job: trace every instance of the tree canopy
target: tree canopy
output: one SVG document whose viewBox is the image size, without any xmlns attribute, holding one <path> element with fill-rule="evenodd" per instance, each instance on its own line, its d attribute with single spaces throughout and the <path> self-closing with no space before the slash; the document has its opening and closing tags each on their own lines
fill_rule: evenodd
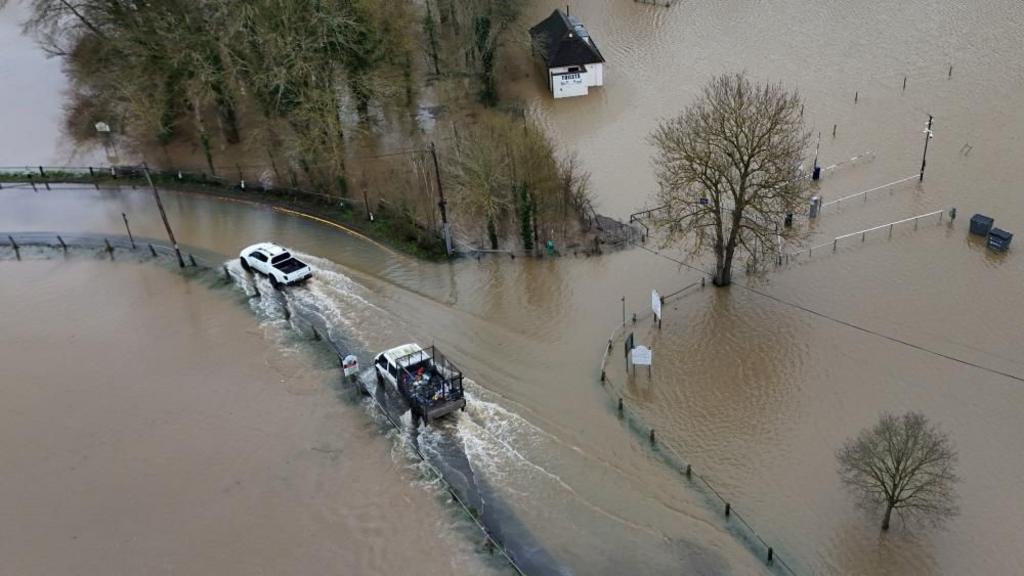
<svg viewBox="0 0 1024 576">
<path fill-rule="evenodd" d="M 779 251 L 782 239 L 793 233 L 782 225 L 785 214 L 791 212 L 805 200 L 806 182 L 798 171 L 810 137 L 802 124 L 800 99 L 796 92 L 787 90 L 780 84 L 756 84 L 744 74 L 727 74 L 715 78 L 704 87 L 699 98 L 677 116 L 663 121 L 649 138 L 656 149 L 654 160 L 659 188 L 657 199 L 661 208 L 653 213 L 654 224 L 665 234 L 666 243 L 687 243 L 694 254 L 710 248 L 716 260 L 714 283 L 722 286 L 730 284 L 734 257 L 739 249 L 755 261 Z"/>
<path fill-rule="evenodd" d="M 860 432 L 858 436 L 847 441 L 837 453 L 840 477 L 853 493 L 861 506 L 870 511 L 883 510 L 882 530 L 889 530 L 892 512 L 905 516 L 938 521 L 956 513 L 954 486 L 958 480 L 954 470 L 957 454 L 948 436 L 929 422 L 925 416 L 915 411 L 899 415 L 884 413 L 875 425 Z"/>
</svg>

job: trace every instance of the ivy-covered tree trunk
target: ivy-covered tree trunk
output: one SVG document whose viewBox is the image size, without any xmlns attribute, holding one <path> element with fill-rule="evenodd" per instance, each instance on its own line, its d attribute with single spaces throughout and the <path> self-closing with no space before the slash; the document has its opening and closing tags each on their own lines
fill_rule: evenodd
<svg viewBox="0 0 1024 576">
<path fill-rule="evenodd" d="M 498 240 L 495 220 L 494 220 L 493 216 L 487 216 L 487 232 L 492 250 L 498 250 Z"/>
<path fill-rule="evenodd" d="M 428 44 L 433 65 L 435 75 L 440 76 L 439 59 L 439 47 L 437 37 L 437 32 L 433 17 L 429 0 L 426 0 L 426 12 L 423 26 L 428 38 Z"/>
<path fill-rule="evenodd" d="M 480 16 L 475 21 L 474 26 L 476 51 L 480 56 L 481 65 L 480 72 L 481 89 L 479 97 L 481 102 L 489 107 L 497 104 L 497 90 L 494 77 L 495 55 L 496 50 L 491 37 L 492 22 L 489 16 Z"/>
</svg>

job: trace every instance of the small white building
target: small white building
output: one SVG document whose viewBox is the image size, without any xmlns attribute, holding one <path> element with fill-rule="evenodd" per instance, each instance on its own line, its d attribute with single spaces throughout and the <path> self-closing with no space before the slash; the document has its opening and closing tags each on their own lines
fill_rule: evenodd
<svg viewBox="0 0 1024 576">
<path fill-rule="evenodd" d="M 531 36 L 534 53 L 539 55 L 547 71 L 547 83 L 555 98 L 587 95 L 590 87 L 603 85 L 603 64 L 605 60 L 583 24 L 576 17 L 565 14 L 560 10 L 555 10 L 550 16 L 529 30 Z"/>
</svg>

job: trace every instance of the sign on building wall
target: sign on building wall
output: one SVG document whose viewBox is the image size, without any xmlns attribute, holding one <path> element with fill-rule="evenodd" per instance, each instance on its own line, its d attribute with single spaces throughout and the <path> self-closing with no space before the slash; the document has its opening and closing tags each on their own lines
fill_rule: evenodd
<svg viewBox="0 0 1024 576">
<path fill-rule="evenodd" d="M 583 73 L 575 72 L 571 73 L 553 74 L 552 81 L 553 91 L 556 98 L 586 95 L 588 90 Z"/>
</svg>

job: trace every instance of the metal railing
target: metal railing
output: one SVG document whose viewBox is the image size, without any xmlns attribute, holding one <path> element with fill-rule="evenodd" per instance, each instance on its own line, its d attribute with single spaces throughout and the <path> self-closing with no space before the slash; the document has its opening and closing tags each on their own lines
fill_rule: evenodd
<svg viewBox="0 0 1024 576">
<path fill-rule="evenodd" d="M 146 182 L 142 165 L 107 165 L 103 166 L 32 166 L 0 167 L 0 189 L 30 187 L 37 191 L 40 186 L 50 191 L 52 184 L 88 184 L 97 190 L 103 184 L 124 182 L 137 183 Z M 294 197 L 305 197 L 318 202 L 332 203 L 342 200 L 341 196 L 311 191 L 295 187 L 267 185 L 258 181 L 211 175 L 206 173 L 174 168 L 157 169 L 150 168 L 151 177 L 158 184 L 172 183 L 186 185 L 207 186 L 241 193 L 261 192 Z"/>
<path fill-rule="evenodd" d="M 919 174 L 914 174 L 886 184 L 838 198 L 838 199 L 827 202 L 821 203 L 821 209 L 834 205 L 839 206 L 842 202 L 851 200 L 863 196 L 866 203 L 869 193 L 881 190 L 918 178 Z"/>
<path fill-rule="evenodd" d="M 780 254 L 778 265 L 785 265 L 789 263 L 790 258 L 796 259 L 806 253 L 808 257 L 812 257 L 815 251 L 820 251 L 831 246 L 833 252 L 837 251 L 841 241 L 860 236 L 861 242 L 865 242 L 869 233 L 881 230 L 887 229 L 890 240 L 895 227 L 902 224 L 913 222 L 915 231 L 917 230 L 921 219 L 938 216 L 937 224 L 941 224 L 944 220 L 947 210 L 937 210 L 932 212 L 911 217 L 834 237 L 831 241 L 812 246 L 798 251 Z M 948 209 L 952 219 L 955 209 Z"/>
</svg>

